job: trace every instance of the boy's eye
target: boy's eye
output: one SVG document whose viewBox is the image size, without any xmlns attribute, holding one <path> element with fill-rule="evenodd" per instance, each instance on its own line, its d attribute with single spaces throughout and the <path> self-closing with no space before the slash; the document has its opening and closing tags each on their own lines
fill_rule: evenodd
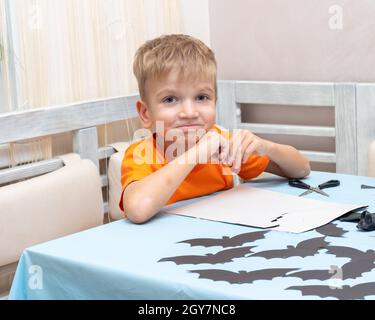
<svg viewBox="0 0 375 320">
<path fill-rule="evenodd" d="M 209 96 L 205 95 L 198 95 L 197 98 L 198 101 L 203 101 L 208 100 L 211 98 Z"/>
<path fill-rule="evenodd" d="M 169 96 L 165 98 L 161 101 L 164 103 L 168 103 L 167 104 L 173 103 L 177 101 L 177 98 L 173 96 Z"/>
</svg>

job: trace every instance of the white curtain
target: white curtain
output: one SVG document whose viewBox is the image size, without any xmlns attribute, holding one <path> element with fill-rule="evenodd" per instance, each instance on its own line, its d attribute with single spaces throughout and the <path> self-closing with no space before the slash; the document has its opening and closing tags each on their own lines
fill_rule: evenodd
<svg viewBox="0 0 375 320">
<path fill-rule="evenodd" d="M 5 9 L 5 0 L 0 0 L 0 112 L 7 112 L 11 111 L 11 106 L 12 104 L 10 90 L 9 60 L 9 56 L 7 48 L 9 47 L 8 43 L 7 34 L 7 29 Z"/>
<path fill-rule="evenodd" d="M 180 0 L 4 0 L 0 0 L 1 5 L 1 30 L 8 35 L 4 21 L 4 3 L 7 1 L 11 15 L 12 41 L 14 58 L 17 105 L 11 107 L 9 80 L 7 80 L 8 90 L 7 104 L 9 109 L 20 110 L 51 106 L 115 96 L 119 96 L 137 92 L 137 85 L 132 70 L 133 57 L 136 50 L 145 40 L 167 33 L 184 33 Z M 41 139 L 38 146 L 33 146 L 33 153 L 29 147 L 26 154 L 35 154 L 30 160 L 37 160 L 68 151 L 71 147 L 69 136 L 54 137 L 52 145 L 48 139 Z M 138 124 L 136 120 L 127 123 L 115 124 L 107 128 L 100 128 L 100 140 L 102 144 L 116 140 L 125 135 Z M 17 144 L 19 151 L 13 146 L 12 163 L 26 162 L 17 158 L 18 153 L 22 153 L 23 145 Z"/>
<path fill-rule="evenodd" d="M 132 62 L 135 51 L 145 40 L 163 33 L 182 32 L 182 24 L 180 4 L 178 0 L 32 0 L 10 0 L 13 13 L 13 25 L 17 33 L 15 37 L 19 53 L 17 71 L 20 89 L 19 95 L 24 109 L 120 95 L 131 93 L 138 90 L 132 72 Z"/>
</svg>

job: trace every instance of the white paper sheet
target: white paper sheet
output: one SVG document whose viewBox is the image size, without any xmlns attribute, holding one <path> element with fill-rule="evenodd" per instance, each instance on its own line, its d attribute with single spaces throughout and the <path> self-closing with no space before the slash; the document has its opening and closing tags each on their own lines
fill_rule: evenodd
<svg viewBox="0 0 375 320">
<path fill-rule="evenodd" d="M 164 212 L 204 219 L 251 226 L 262 228 L 269 228 L 274 227 L 275 230 L 286 231 L 296 233 L 304 232 L 326 224 L 352 210 L 362 207 L 361 205 L 346 204 L 314 200 L 256 188 L 245 185 L 241 185 L 211 197 L 186 205 L 167 210 Z"/>
</svg>

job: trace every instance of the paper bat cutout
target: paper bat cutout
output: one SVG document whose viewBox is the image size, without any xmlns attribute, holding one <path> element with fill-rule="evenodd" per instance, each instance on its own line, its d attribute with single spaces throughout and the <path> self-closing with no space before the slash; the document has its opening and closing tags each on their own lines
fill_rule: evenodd
<svg viewBox="0 0 375 320">
<path fill-rule="evenodd" d="M 348 286 L 344 286 L 340 289 L 333 289 L 328 286 L 319 285 L 303 286 L 295 286 L 289 287 L 285 290 L 297 290 L 301 291 L 302 295 L 305 296 L 311 295 L 318 296 L 324 298 L 328 297 L 332 297 L 345 300 L 352 299 L 364 299 L 364 297 L 371 295 L 375 295 L 375 282 L 370 282 L 368 283 L 363 283 L 352 287 Z"/>
<path fill-rule="evenodd" d="M 232 237 L 224 236 L 221 238 L 203 238 L 191 239 L 178 242 L 179 243 L 187 243 L 191 246 L 201 246 L 205 247 L 220 246 L 224 248 L 229 247 L 233 247 L 240 246 L 244 244 L 249 242 L 253 242 L 260 239 L 263 239 L 268 231 L 259 231 L 257 232 L 252 232 L 240 234 Z"/>
<path fill-rule="evenodd" d="M 353 248 L 341 246 L 327 246 L 327 253 L 333 254 L 337 257 L 346 257 L 351 258 L 351 261 L 347 263 L 342 266 L 342 271 L 343 279 L 354 279 L 358 277 L 362 276 L 363 273 L 371 271 L 375 266 L 374 264 L 375 260 L 375 251 L 371 250 L 363 251 Z"/>
<path fill-rule="evenodd" d="M 322 280 L 322 281 L 330 279 L 333 275 L 333 273 L 329 273 L 329 270 L 303 270 L 305 271 L 300 271 L 292 273 L 289 275 L 287 276 L 293 277 L 297 277 L 303 280 L 314 280 L 312 279 Z"/>
<path fill-rule="evenodd" d="M 353 211 L 355 212 L 352 211 L 341 217 L 340 218 L 339 220 L 345 222 L 355 222 L 360 220 L 362 213 L 363 212 Z"/>
<path fill-rule="evenodd" d="M 314 238 L 303 241 L 296 245 L 297 246 L 288 245 L 286 249 L 272 250 L 262 251 L 252 254 L 251 257 L 262 257 L 267 259 L 278 258 L 300 257 L 306 257 L 315 255 L 319 249 L 323 248 L 329 243 L 324 240 L 326 237 L 317 237 L 319 238 Z"/>
<path fill-rule="evenodd" d="M 344 264 L 341 268 L 341 272 L 342 280 L 351 279 L 355 279 L 362 276 L 363 273 L 372 271 L 375 267 L 374 263 L 375 261 L 375 251 L 371 250 L 367 250 L 366 252 L 356 249 L 348 247 L 338 246 L 326 246 L 327 253 L 333 254 L 337 257 L 346 257 L 352 260 Z M 323 280 L 327 280 L 333 277 L 333 273 L 328 270 L 305 270 L 290 274 L 289 276 L 301 278 L 303 280 L 310 280 L 314 279 Z"/>
<path fill-rule="evenodd" d="M 353 259 L 351 260 L 358 259 L 369 259 L 374 260 L 375 258 L 375 251 L 373 250 L 361 251 L 361 250 L 350 247 L 340 246 L 327 246 L 326 249 L 327 249 L 327 253 L 333 254 L 337 257 L 347 257 Z"/>
<path fill-rule="evenodd" d="M 213 254 L 209 253 L 205 255 L 192 255 L 169 257 L 160 259 L 158 262 L 162 262 L 169 261 L 174 262 L 178 265 L 183 264 L 199 264 L 206 263 L 213 264 L 224 263 L 233 261 L 234 258 L 238 258 L 245 257 L 247 254 L 252 252 L 251 250 L 255 246 L 248 246 L 246 247 L 242 247 L 223 250 L 218 252 L 219 253 Z"/>
<path fill-rule="evenodd" d="M 344 229 L 332 223 L 330 223 L 315 229 L 318 233 L 319 233 L 325 236 L 340 237 L 347 233 Z"/>
<path fill-rule="evenodd" d="M 251 283 L 257 280 L 272 280 L 273 278 L 285 276 L 289 272 L 296 270 L 296 268 L 279 268 L 275 269 L 265 269 L 253 271 L 241 271 L 235 272 L 224 270 L 217 269 L 195 270 L 191 270 L 188 272 L 199 274 L 199 278 L 212 280 L 215 281 L 224 281 L 228 282 L 232 284 L 238 284 Z"/>
<path fill-rule="evenodd" d="M 348 263 L 343 265 L 341 269 L 342 280 L 351 279 L 355 279 L 362 276 L 363 273 L 372 271 L 375 266 L 373 261 L 365 260 L 356 260 L 358 261 Z M 330 270 L 306 270 L 292 273 L 288 276 L 297 277 L 303 280 L 316 280 L 314 279 L 325 281 L 323 280 L 328 280 L 333 277 L 333 273 L 330 273 Z"/>
</svg>

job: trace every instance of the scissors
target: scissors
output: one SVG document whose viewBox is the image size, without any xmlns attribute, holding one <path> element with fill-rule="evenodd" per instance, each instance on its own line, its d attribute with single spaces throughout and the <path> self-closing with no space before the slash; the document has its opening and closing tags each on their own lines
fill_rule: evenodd
<svg viewBox="0 0 375 320">
<path fill-rule="evenodd" d="M 323 189 L 335 187 L 340 185 L 340 181 L 338 180 L 330 180 L 325 182 L 321 184 L 317 187 L 313 187 L 305 183 L 298 179 L 292 179 L 290 180 L 289 181 L 289 185 L 294 187 L 303 189 L 307 189 L 307 191 L 306 191 L 299 195 L 299 196 L 303 196 L 313 192 L 316 192 L 322 195 L 329 197 L 329 195 L 320 189 Z"/>
<path fill-rule="evenodd" d="M 362 184 L 361 187 L 361 189 L 375 189 L 375 187 L 374 186 L 366 185 Z"/>
</svg>

